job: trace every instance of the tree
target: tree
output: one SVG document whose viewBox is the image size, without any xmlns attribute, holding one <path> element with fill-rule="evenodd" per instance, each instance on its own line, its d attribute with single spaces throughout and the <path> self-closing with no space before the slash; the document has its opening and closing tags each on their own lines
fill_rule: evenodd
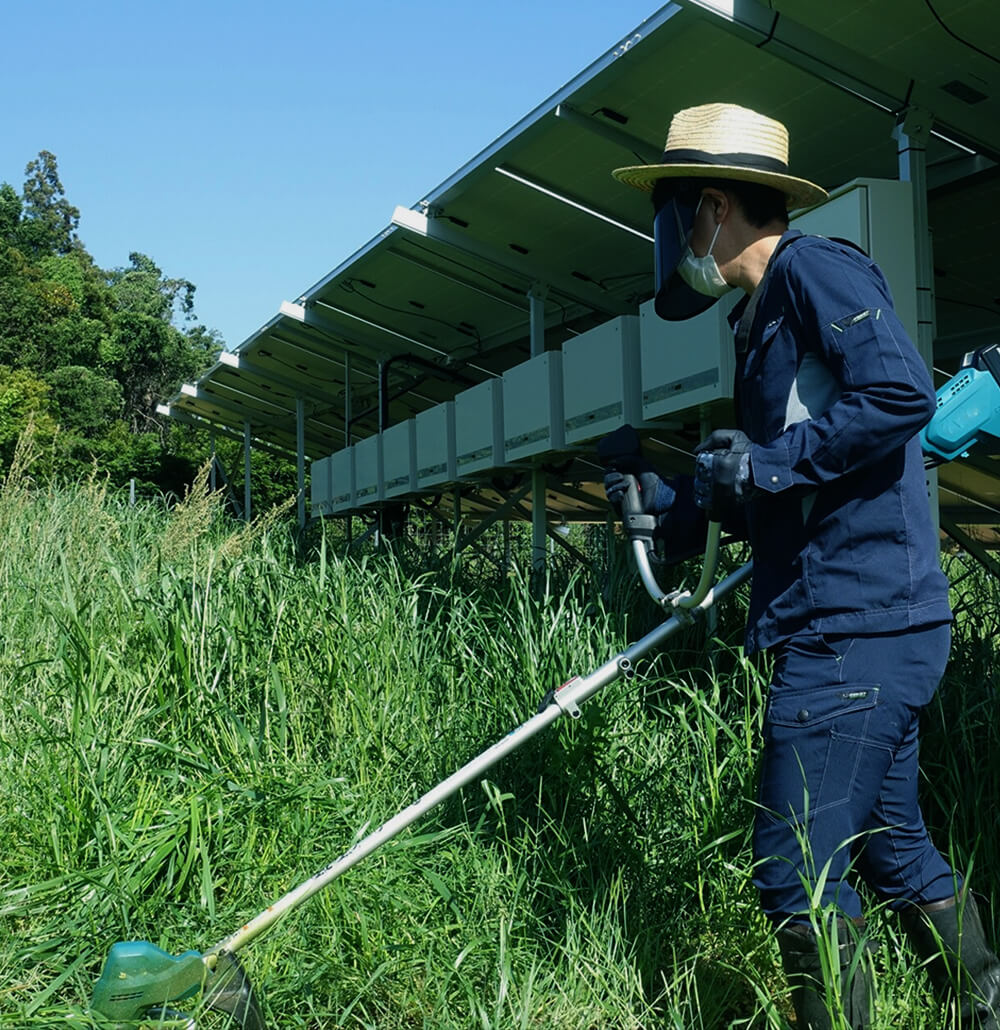
<svg viewBox="0 0 1000 1030">
<path fill-rule="evenodd" d="M 92 439 L 106 434 L 110 423 L 121 417 L 123 406 L 122 389 L 118 382 L 89 367 L 65 365 L 46 375 L 45 380 L 50 389 L 51 409 L 63 430 L 74 436 L 86 439 Z"/>
<path fill-rule="evenodd" d="M 76 230 L 79 224 L 80 212 L 67 201 L 58 172 L 56 156 L 44 149 L 39 153 L 38 158 L 27 165 L 25 171 L 27 177 L 23 189 L 22 212 L 16 235 L 16 245 L 28 255 L 68 254 L 77 243 Z"/>
<path fill-rule="evenodd" d="M 47 450 L 56 436 L 58 426 L 49 409 L 49 386 L 29 371 L 0 366 L 0 460 L 4 468 L 9 467 L 18 438 L 31 424 L 36 443 Z"/>
<path fill-rule="evenodd" d="M 147 430 L 155 419 L 155 405 L 160 398 L 175 388 L 177 384 L 190 378 L 198 372 L 198 364 L 185 335 L 167 323 L 147 314 L 120 311 L 112 318 L 112 333 L 101 342 L 103 362 L 122 386 L 126 417 L 133 431 Z"/>
<path fill-rule="evenodd" d="M 43 150 L 28 166 L 22 196 L 6 182 L 0 183 L 0 463 L 10 460 L 14 440 L 29 422 L 34 424 L 36 441 L 44 446 L 45 472 L 74 475 L 94 463 L 117 484 L 135 478 L 162 489 L 177 490 L 204 458 L 207 440 L 189 441 L 176 453 L 177 435 L 155 414 L 155 403 L 214 362 L 223 343 L 218 333 L 194 322 L 195 285 L 186 279 L 169 277 L 145 254 L 133 250 L 127 266 L 106 271 L 98 267 L 76 234 L 80 213 L 66 199 L 54 154 Z"/>
<path fill-rule="evenodd" d="M 167 278 L 150 258 L 138 252 L 132 252 L 129 256 L 130 265 L 126 268 L 117 268 L 108 273 L 108 282 L 115 305 L 119 310 L 153 317 L 169 324 L 177 314 L 188 320 L 193 319 L 195 286 L 189 280 L 177 278 Z"/>
<path fill-rule="evenodd" d="M 20 222 L 22 210 L 22 201 L 12 186 L 5 181 L 0 186 L 0 243 L 11 245 L 15 243 L 17 230 Z"/>
</svg>

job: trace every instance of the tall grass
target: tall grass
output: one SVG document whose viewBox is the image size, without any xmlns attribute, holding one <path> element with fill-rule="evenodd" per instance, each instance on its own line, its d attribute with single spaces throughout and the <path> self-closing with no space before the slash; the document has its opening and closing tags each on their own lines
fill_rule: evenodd
<svg viewBox="0 0 1000 1030">
<path fill-rule="evenodd" d="M 280 520 L 235 528 L 201 489 L 176 508 L 126 506 L 95 480 L 60 489 L 37 489 L 15 468 L 0 495 L 0 835 L 0 1026 L 97 1027 L 86 1000 L 112 942 L 145 938 L 173 953 L 212 945 L 533 712 L 545 691 L 615 654 L 655 617 L 629 590 L 571 577 L 539 601 L 519 576 L 470 577 L 458 562 L 427 574 L 387 555 L 341 560 L 339 545 L 319 532 L 309 549 Z M 555 727 L 293 914 L 242 955 L 274 1027 L 637 1028 L 785 1027 L 790 1010 L 774 944 L 752 891 L 749 830 L 767 670 L 746 664 L 738 649 L 741 606 L 732 604 L 711 643 L 695 633 L 589 704 L 581 721 Z M 940 842 L 992 901 L 997 891 L 996 663 L 990 639 L 1000 615 L 996 586 L 955 559 L 952 567 L 960 616 L 951 674 L 927 720 L 924 754 L 929 815 Z M 925 1028 L 945 1026 L 889 915 L 876 911 L 869 929 L 879 973 L 876 1028 Z"/>
</svg>

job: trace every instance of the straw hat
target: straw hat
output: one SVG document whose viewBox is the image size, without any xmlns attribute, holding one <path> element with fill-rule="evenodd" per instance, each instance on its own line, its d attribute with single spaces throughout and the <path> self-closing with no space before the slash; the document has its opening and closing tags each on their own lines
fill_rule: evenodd
<svg viewBox="0 0 1000 1030">
<path fill-rule="evenodd" d="M 620 182 L 651 193 L 656 181 L 663 178 L 687 178 L 708 177 L 749 181 L 772 187 L 784 193 L 790 209 L 812 206 L 828 199 L 826 191 L 809 181 L 790 175 L 788 169 L 788 132 L 783 124 L 746 108 L 731 104 L 714 103 L 686 109 L 677 113 L 671 122 L 661 163 L 617 168 L 612 173 Z"/>
</svg>

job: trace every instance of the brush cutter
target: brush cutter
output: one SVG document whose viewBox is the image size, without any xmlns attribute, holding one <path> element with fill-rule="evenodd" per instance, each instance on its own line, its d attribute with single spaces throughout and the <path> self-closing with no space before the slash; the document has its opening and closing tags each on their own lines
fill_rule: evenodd
<svg viewBox="0 0 1000 1030">
<path fill-rule="evenodd" d="M 323 869 L 208 950 L 171 955 L 148 942 L 119 942 L 112 947 L 93 992 L 92 1009 L 119 1026 L 146 1022 L 161 1027 L 196 1028 L 196 1020 L 177 1011 L 176 1006 L 196 1003 L 201 994 L 198 1011 L 215 1010 L 230 1014 L 232 1023 L 247 1030 L 264 1030 L 263 1015 L 248 978 L 234 955 L 275 923 L 460 789 L 481 779 L 485 772 L 563 715 L 579 718 L 580 705 L 610 683 L 631 672 L 636 661 L 663 644 L 674 634 L 748 579 L 750 564 L 714 584 L 719 547 L 719 524 L 710 524 L 706 559 L 700 580 L 694 591 L 662 592 L 649 566 L 655 518 L 643 515 L 634 479 L 623 504 L 623 525 L 630 539 L 644 586 L 656 602 L 671 615 L 661 625 L 587 675 L 571 679 L 546 695 L 536 714 L 365 837 Z"/>
</svg>

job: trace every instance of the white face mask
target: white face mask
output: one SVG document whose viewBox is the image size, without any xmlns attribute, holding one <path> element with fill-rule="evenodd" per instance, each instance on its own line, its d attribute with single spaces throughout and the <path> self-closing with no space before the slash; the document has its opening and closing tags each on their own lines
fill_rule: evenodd
<svg viewBox="0 0 1000 1030">
<path fill-rule="evenodd" d="M 693 255 L 689 242 L 677 267 L 677 273 L 695 291 L 706 296 L 718 298 L 733 289 L 722 276 L 715 260 L 711 253 L 721 228 L 721 222 L 717 227 L 706 255 L 700 258 Z"/>
</svg>

